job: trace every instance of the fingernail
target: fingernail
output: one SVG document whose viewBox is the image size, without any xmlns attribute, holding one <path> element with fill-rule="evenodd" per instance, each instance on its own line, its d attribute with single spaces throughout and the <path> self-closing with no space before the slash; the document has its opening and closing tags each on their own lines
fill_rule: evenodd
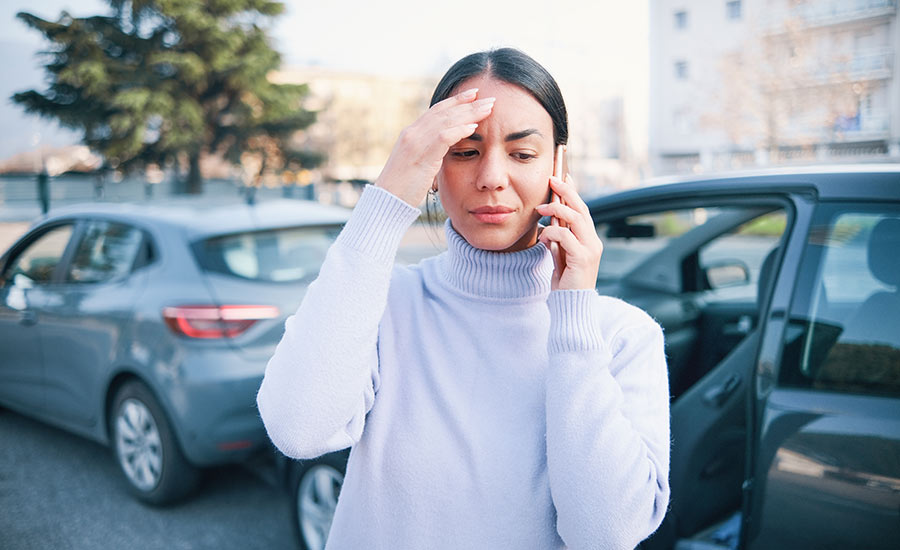
<svg viewBox="0 0 900 550">
<path fill-rule="evenodd" d="M 460 93 L 459 96 L 462 99 L 469 99 L 474 98 L 477 93 L 478 89 L 479 88 L 471 88 Z"/>
<path fill-rule="evenodd" d="M 478 106 L 487 105 L 491 105 L 495 102 L 496 98 L 494 97 L 487 97 L 489 98 L 484 98 L 477 100 L 477 101 L 473 103 Z"/>
<path fill-rule="evenodd" d="M 477 101 L 473 104 L 477 112 L 482 113 L 488 113 L 492 111 L 494 103 L 493 98 L 490 98 L 490 101 L 484 100 L 480 100 L 481 102 Z"/>
<path fill-rule="evenodd" d="M 477 129 L 478 125 L 477 123 L 473 123 L 471 124 L 467 124 L 466 127 L 473 131 L 476 129 Z"/>
</svg>

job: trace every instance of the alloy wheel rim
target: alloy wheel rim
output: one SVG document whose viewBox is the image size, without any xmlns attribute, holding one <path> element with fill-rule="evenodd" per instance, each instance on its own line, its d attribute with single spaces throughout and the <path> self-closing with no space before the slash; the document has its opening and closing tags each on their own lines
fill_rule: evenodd
<svg viewBox="0 0 900 550">
<path fill-rule="evenodd" d="M 306 545 L 309 550 L 323 550 L 330 530 L 338 498 L 343 480 L 342 474 L 334 468 L 329 466 L 320 464 L 310 468 L 302 477 L 297 494 L 298 503 L 297 510 L 301 534 Z"/>
<path fill-rule="evenodd" d="M 118 411 L 115 423 L 117 452 L 120 464 L 130 482 L 142 491 L 149 491 L 156 487 L 161 477 L 162 471 L 163 454 L 159 430 L 152 414 L 143 402 L 130 398 L 123 402 Z"/>
</svg>

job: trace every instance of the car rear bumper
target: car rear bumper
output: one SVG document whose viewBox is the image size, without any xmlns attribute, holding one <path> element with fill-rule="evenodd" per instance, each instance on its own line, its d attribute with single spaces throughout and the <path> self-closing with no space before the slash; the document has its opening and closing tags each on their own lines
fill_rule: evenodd
<svg viewBox="0 0 900 550">
<path fill-rule="evenodd" d="M 162 393 L 168 396 L 172 420 L 184 453 L 191 462 L 200 466 L 206 466 L 244 460 L 254 453 L 267 447 L 268 439 L 256 405 L 256 396 L 262 380 L 266 361 L 248 360 L 229 348 L 215 349 L 206 348 L 199 350 L 188 350 L 183 359 L 178 375 L 170 380 L 168 389 Z"/>
</svg>

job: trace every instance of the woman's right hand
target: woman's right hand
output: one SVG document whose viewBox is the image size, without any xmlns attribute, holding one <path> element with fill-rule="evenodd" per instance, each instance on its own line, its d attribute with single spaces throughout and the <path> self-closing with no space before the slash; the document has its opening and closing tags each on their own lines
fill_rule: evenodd
<svg viewBox="0 0 900 550">
<path fill-rule="evenodd" d="M 444 158 L 450 147 L 473 133 L 477 127 L 477 123 L 490 115 L 495 98 L 476 99 L 478 89 L 474 88 L 459 93 L 435 104 L 412 124 L 402 131 L 385 166 L 374 185 L 385 189 L 413 206 L 418 207 L 424 199 L 440 169 Z"/>
</svg>

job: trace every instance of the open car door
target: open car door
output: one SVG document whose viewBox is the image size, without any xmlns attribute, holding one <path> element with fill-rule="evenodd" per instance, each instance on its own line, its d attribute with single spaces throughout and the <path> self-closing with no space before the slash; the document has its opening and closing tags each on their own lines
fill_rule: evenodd
<svg viewBox="0 0 900 550">
<path fill-rule="evenodd" d="M 761 349 L 753 392 L 753 419 L 750 477 L 747 481 L 741 547 L 753 550 L 789 548 L 894 549 L 900 540 L 900 202 L 874 203 L 827 203 L 819 206 L 800 248 L 796 285 L 781 287 L 788 308 L 772 309 Z"/>
<path fill-rule="evenodd" d="M 732 197 L 689 195 L 678 200 L 644 201 L 629 208 L 619 205 L 615 213 L 594 212 L 598 233 L 605 244 L 598 292 L 617 296 L 644 309 L 664 327 L 671 398 L 672 451 L 670 473 L 672 498 L 665 522 L 654 537 L 642 544 L 645 550 L 672 549 L 679 539 L 687 538 L 740 510 L 745 467 L 747 398 L 759 342 L 758 317 L 780 257 L 780 245 L 792 209 L 784 194 Z"/>
</svg>

